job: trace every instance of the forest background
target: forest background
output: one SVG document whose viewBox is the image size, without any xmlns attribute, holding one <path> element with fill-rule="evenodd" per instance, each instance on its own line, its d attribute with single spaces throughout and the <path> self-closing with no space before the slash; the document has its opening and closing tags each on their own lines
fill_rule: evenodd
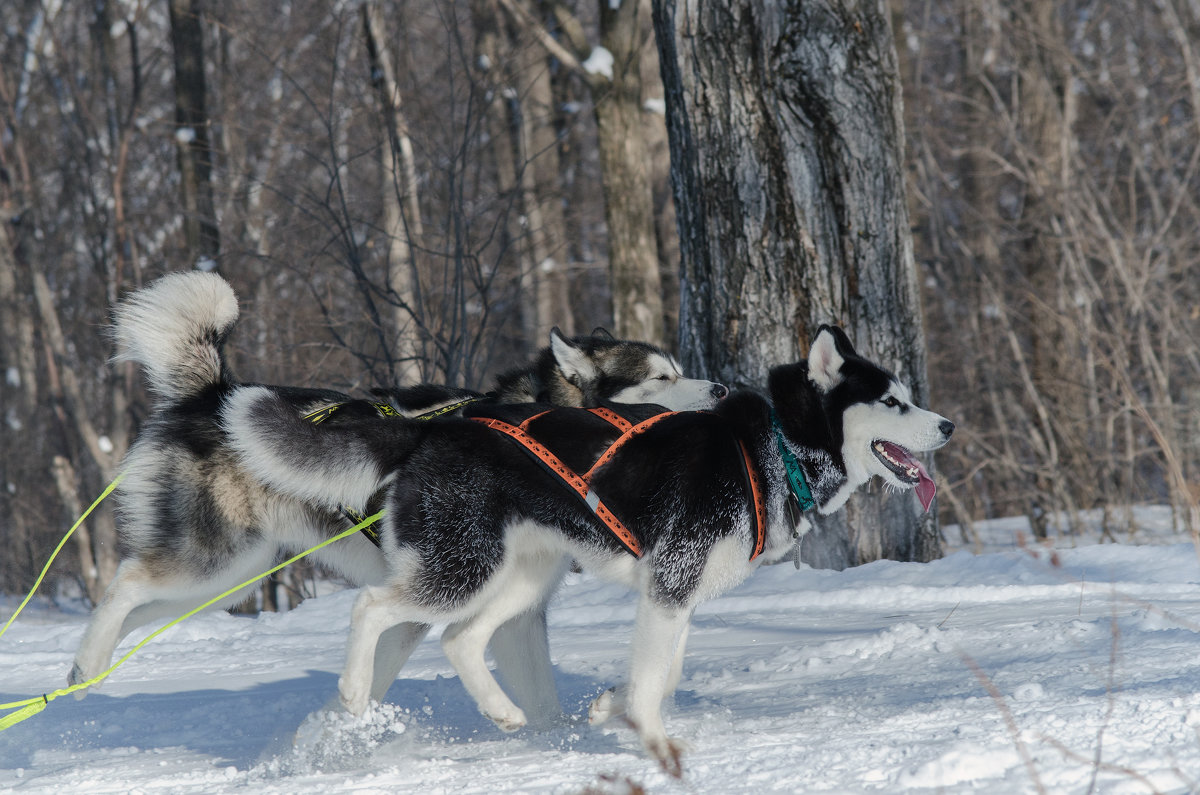
<svg viewBox="0 0 1200 795">
<path fill-rule="evenodd" d="M 243 315 L 229 351 L 240 378 L 356 391 L 419 378 L 478 387 L 545 344 L 550 326 L 582 334 L 599 325 L 680 351 L 680 245 L 671 184 L 666 108 L 649 2 L 616 4 L 541 0 L 382 0 L 372 3 L 115 0 L 86 3 L 15 0 L 0 7 L 0 368 L 0 539 L 0 592 L 25 591 L 64 529 L 113 477 L 149 406 L 136 367 L 110 365 L 111 343 L 104 333 L 114 301 L 166 271 L 215 267 L 238 291 Z M 938 455 L 940 519 L 969 536 L 976 520 L 1026 514 L 1035 535 L 1070 533 L 1084 510 L 1099 510 L 1110 538 L 1138 537 L 1131 505 L 1170 504 L 1183 529 L 1200 530 L 1200 3 L 1193 1 L 895 0 L 886 5 L 902 93 L 908 220 L 923 314 L 930 405 L 959 424 L 954 443 Z M 113 517 L 102 510 L 79 536 L 63 573 L 94 600 L 116 567 Z M 300 566 L 263 594 L 263 605 L 311 593 L 310 573 Z"/>
</svg>

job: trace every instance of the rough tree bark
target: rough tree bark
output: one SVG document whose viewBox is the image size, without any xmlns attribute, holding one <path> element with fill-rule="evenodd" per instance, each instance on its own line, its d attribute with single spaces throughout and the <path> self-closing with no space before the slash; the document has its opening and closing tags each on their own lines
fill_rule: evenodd
<svg viewBox="0 0 1200 795">
<path fill-rule="evenodd" d="M 810 333 L 821 321 L 841 323 L 860 350 L 898 372 L 922 404 L 928 397 L 924 341 L 903 180 L 903 127 L 898 70 L 887 6 L 882 0 L 753 2 L 736 5 L 654 0 L 654 18 L 666 91 L 674 189 L 681 237 L 681 355 L 685 370 L 734 384 L 763 384 L 771 364 L 795 361 L 806 351 Z M 821 523 L 804 547 L 806 560 L 816 565 L 842 567 L 881 558 L 929 561 L 941 553 L 936 523 L 909 494 L 874 493 L 855 498 L 844 512 Z"/>
<path fill-rule="evenodd" d="M 202 4 L 200 0 L 170 0 L 169 6 L 172 44 L 174 55 L 176 111 L 176 141 L 181 180 L 181 197 L 184 213 L 183 224 L 188 261 L 205 269 L 216 268 L 220 248 L 211 181 L 212 161 L 206 105 L 206 88 L 202 17 Z"/>
<path fill-rule="evenodd" d="M 603 177 L 613 306 L 613 328 L 618 337 L 644 340 L 661 346 L 664 340 L 663 299 L 655 240 L 653 195 L 650 177 L 650 156 L 647 139 L 642 130 L 643 107 L 640 56 L 643 39 L 642 4 L 633 0 L 621 3 L 600 2 L 601 45 L 613 56 L 611 80 L 592 83 L 597 129 L 597 140 Z"/>
<path fill-rule="evenodd" d="M 419 326 L 419 272 L 411 241 L 419 241 L 422 235 L 422 224 L 417 189 L 416 167 L 407 123 L 401 108 L 401 97 L 382 13 L 376 1 L 362 4 L 361 12 L 371 71 L 371 81 L 378 95 L 387 133 L 387 141 L 381 149 L 381 181 L 385 233 L 387 237 L 388 283 L 395 296 L 395 306 L 392 313 L 394 349 L 388 359 L 395 364 L 389 376 L 395 383 L 416 383 L 426 376 L 436 380 L 444 374 L 422 372 Z"/>
<path fill-rule="evenodd" d="M 600 48 L 593 49 L 584 34 L 582 25 L 562 1 L 548 3 L 558 25 L 560 37 L 553 37 L 530 11 L 515 0 L 500 0 L 516 24 L 537 39 L 552 57 L 578 74 L 588 85 L 594 103 L 597 126 L 597 146 L 601 165 L 613 306 L 613 331 L 620 337 L 643 340 L 661 345 L 665 338 L 663 299 L 656 242 L 650 144 L 643 128 L 641 49 L 646 40 L 644 6 L 639 2 L 611 3 L 606 0 L 599 2 Z"/>
<path fill-rule="evenodd" d="M 566 333 L 574 333 L 575 325 L 569 297 L 569 279 L 564 263 L 560 261 L 566 251 L 566 225 L 560 194 L 550 186 L 556 186 L 561 172 L 556 123 L 557 115 L 552 87 L 550 63 L 544 52 L 535 47 L 524 47 L 516 51 L 515 86 L 519 116 L 517 124 L 520 195 L 533 271 L 526 276 L 533 288 L 534 304 L 532 317 L 526 318 L 527 342 L 533 350 L 546 344 L 551 328 L 557 325 Z M 528 0 L 516 0 L 526 15 L 532 16 Z"/>
</svg>

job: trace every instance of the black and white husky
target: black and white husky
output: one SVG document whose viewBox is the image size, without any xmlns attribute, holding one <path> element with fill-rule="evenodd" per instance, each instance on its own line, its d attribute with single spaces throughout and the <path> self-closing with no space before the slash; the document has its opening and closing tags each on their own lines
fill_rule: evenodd
<svg viewBox="0 0 1200 795">
<path fill-rule="evenodd" d="M 243 467 L 219 418 L 226 402 L 245 387 L 233 376 L 222 348 L 238 317 L 237 298 L 228 284 L 214 273 L 188 272 L 168 275 L 128 298 L 115 312 L 116 359 L 141 363 L 154 398 L 153 410 L 123 463 L 123 479 L 117 491 L 120 567 L 86 628 L 68 679 L 72 684 L 92 679 L 109 665 L 115 645 L 130 631 L 153 620 L 178 615 L 272 567 L 279 554 L 303 551 L 352 525 L 336 511 L 305 503 L 266 485 Z M 555 331 L 550 345 L 530 365 L 502 376 L 489 399 L 501 403 L 540 400 L 567 405 L 591 405 L 597 401 L 654 402 L 678 408 L 709 408 L 728 393 L 722 385 L 683 377 L 672 356 L 648 344 L 616 340 L 605 332 L 569 339 Z M 557 711 L 542 614 L 535 611 L 509 632 L 497 635 L 496 657 L 522 700 L 533 710 Z M 357 585 L 385 583 L 389 569 L 378 548 L 360 533 L 324 548 L 313 557 Z M 254 394 L 267 394 L 301 415 L 321 416 L 321 410 L 348 403 L 334 415 L 340 418 L 362 404 L 370 417 L 379 417 L 384 404 L 359 401 L 336 391 L 257 385 Z M 481 394 L 434 385 L 388 390 L 382 395 L 399 413 L 418 414 Z M 389 632 L 380 645 L 379 676 L 373 694 L 380 698 L 404 662 L 389 651 L 408 639 Z M 221 604 L 235 604 L 246 596 L 242 591 Z"/>
<path fill-rule="evenodd" d="M 738 584 L 760 564 L 785 558 L 810 525 L 799 504 L 827 513 L 840 509 L 852 492 L 876 475 L 894 489 L 915 489 L 927 509 L 934 484 L 915 454 L 945 445 L 955 426 L 943 417 L 913 405 L 908 389 L 887 371 L 858 355 L 841 329 L 822 326 L 805 361 L 772 369 L 766 396 L 752 391 L 733 393 L 713 411 L 674 413 L 630 438 L 589 472 L 585 502 L 504 433 L 465 417 L 424 424 L 353 418 L 315 428 L 283 397 L 267 389 L 242 388 L 226 402 L 225 426 L 247 469 L 272 488 L 318 505 L 360 504 L 385 487 L 382 546 L 389 569 L 385 583 L 363 589 L 353 609 L 346 666 L 339 683 L 340 700 L 353 713 L 362 713 L 370 698 L 374 649 L 380 633 L 399 627 L 418 640 L 429 622 L 450 622 L 442 637 L 443 649 L 482 711 L 504 729 L 516 729 L 527 720 L 487 670 L 484 653 L 493 630 L 545 599 L 568 557 L 600 576 L 626 583 L 640 593 L 627 684 L 598 698 L 589 713 L 593 723 L 624 713 L 648 750 L 670 771 L 679 772 L 679 745 L 666 734 L 659 705 L 678 681 L 690 617 L 696 605 Z M 536 416 L 523 427 L 564 460 L 598 454 L 617 432 L 578 409 L 563 409 Z M 634 543 L 625 543 L 599 521 L 593 500 L 603 502 L 623 523 Z"/>
</svg>

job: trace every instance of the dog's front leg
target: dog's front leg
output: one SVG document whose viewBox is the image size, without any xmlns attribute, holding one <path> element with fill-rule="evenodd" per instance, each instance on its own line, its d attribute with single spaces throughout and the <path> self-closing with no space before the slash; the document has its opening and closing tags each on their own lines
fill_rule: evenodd
<svg viewBox="0 0 1200 795">
<path fill-rule="evenodd" d="M 600 725 L 612 718 L 624 715 L 626 711 L 628 685 L 623 684 L 608 689 L 594 700 L 590 706 L 588 715 L 589 723 L 593 725 Z M 682 670 L 687 638 L 690 628 L 690 617 L 694 610 L 689 612 L 689 619 L 682 629 L 663 694 L 664 699 L 673 694 L 682 678 Z"/>
<path fill-rule="evenodd" d="M 630 675 L 625 694 L 625 711 L 628 720 L 637 732 L 647 750 L 669 774 L 678 778 L 682 773 L 681 758 L 682 746 L 678 741 L 667 736 L 661 715 L 661 704 L 671 682 L 680 645 L 685 635 L 691 615 L 691 609 L 663 605 L 644 593 L 638 605 L 631 655 Z"/>
<path fill-rule="evenodd" d="M 345 668 L 339 680 L 339 693 L 341 702 L 345 709 L 355 715 L 361 715 L 365 710 L 370 696 L 374 669 L 375 650 L 384 631 L 404 622 L 410 613 L 392 588 L 385 586 L 370 586 L 364 588 L 356 600 L 352 613 Z M 419 641 L 424 633 L 425 625 L 413 624 L 414 631 L 408 635 Z"/>
</svg>

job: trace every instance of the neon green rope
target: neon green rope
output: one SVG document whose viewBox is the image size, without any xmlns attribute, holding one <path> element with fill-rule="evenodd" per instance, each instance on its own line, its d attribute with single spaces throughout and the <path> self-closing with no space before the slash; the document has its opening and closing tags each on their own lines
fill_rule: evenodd
<svg viewBox="0 0 1200 795">
<path fill-rule="evenodd" d="M 0 631 L 1 638 L 13 622 L 26 606 L 37 590 L 47 573 L 51 565 L 68 540 L 78 528 L 101 502 L 111 494 L 125 476 L 122 474 L 112 481 L 103 492 L 88 508 L 79 518 L 62 539 L 49 558 L 28 594 Z"/>
<path fill-rule="evenodd" d="M 150 641 L 172 627 L 219 601 L 324 547 L 355 533 L 382 517 L 385 512 L 380 511 L 352 527 L 294 556 L 265 572 L 229 589 L 153 632 L 140 642 L 110 667 L 92 679 L 32 698 L 0 705 L 0 710 L 17 710 L 0 719 L 0 732 L 41 712 L 54 699 L 99 683 Z M 116 480 L 94 504 L 93 508 L 117 485 Z"/>
</svg>

